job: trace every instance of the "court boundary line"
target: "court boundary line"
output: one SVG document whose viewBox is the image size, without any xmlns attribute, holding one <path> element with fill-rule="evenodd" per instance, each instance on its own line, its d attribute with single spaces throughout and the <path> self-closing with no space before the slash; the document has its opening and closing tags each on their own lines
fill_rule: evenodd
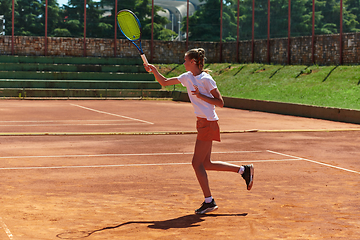
<svg viewBox="0 0 360 240">
<path fill-rule="evenodd" d="M 360 175 L 360 172 L 353 170 L 324 163 L 304 158 L 291 155 L 270 150 L 263 151 L 237 151 L 217 152 L 213 152 L 213 154 L 223 154 L 248 153 L 257 153 L 266 152 L 290 158 L 288 159 L 278 159 L 248 160 L 226 161 L 230 163 L 235 162 L 242 162 L 246 163 L 253 162 L 253 163 L 260 162 L 269 162 L 292 161 L 305 161 L 328 167 L 338 169 L 340 170 L 358 174 Z M 164 163 L 142 164 L 122 164 L 100 165 L 91 165 L 59 166 L 50 166 L 16 167 L 0 168 L 0 170 L 23 170 L 46 169 L 86 168 L 105 168 L 112 167 L 151 166 L 159 166 L 182 165 L 187 165 L 191 164 L 190 162 L 176 163 Z M 194 152 L 180 152 L 178 153 L 146 153 L 110 154 L 103 154 L 81 155 L 65 155 L 43 156 L 16 156 L 0 157 L 0 159 L 14 159 L 37 158 L 67 158 L 90 157 L 105 157 L 128 156 L 157 156 L 164 155 L 162 156 L 171 155 L 190 155 Z"/>
<path fill-rule="evenodd" d="M 288 157 L 290 157 L 301 160 L 313 163 L 320 165 L 326 166 L 328 167 L 337 169 L 349 172 L 359 174 L 360 176 L 360 172 L 353 170 L 348 169 L 341 167 L 336 166 L 329 164 L 324 163 L 313 160 L 308 159 L 291 155 L 282 153 L 269 150 L 265 150 L 267 151 L 271 153 L 272 153 L 283 156 Z"/>
<path fill-rule="evenodd" d="M 60 122 L 89 122 L 94 121 L 111 122 L 116 122 L 127 121 L 125 120 L 110 120 L 104 119 L 100 120 L 92 119 L 74 119 L 70 120 L 27 120 L 17 121 L 11 120 L 7 121 L 5 120 L 0 121 L 0 123 L 43 123 Z"/>
<path fill-rule="evenodd" d="M 81 120 L 77 119 L 72 119 L 74 120 L 40 120 L 18 121 L 0 121 L 0 127 L 44 127 L 65 126 L 99 126 L 117 126 L 122 125 L 120 126 L 129 125 L 133 125 L 135 124 L 126 119 L 110 120 L 102 119 L 104 120 L 91 120 L 85 119 Z"/>
<path fill-rule="evenodd" d="M 14 125 L 8 124 L 10 125 L 4 125 L 0 124 L 0 127 L 58 127 L 65 126 L 63 127 L 70 126 L 119 126 L 119 124 L 111 123 L 105 124 L 107 123 L 101 124 L 94 124 L 88 123 L 80 124 L 82 123 L 74 124 L 53 124 L 49 123 L 51 124 L 37 124 L 19 125 Z M 124 124 L 121 124 L 121 126 L 128 125 L 134 125 L 134 123 L 128 123 Z M 48 133 L 47 135 L 49 135 Z"/>
<path fill-rule="evenodd" d="M 197 131 L 150 131 L 148 132 L 10 132 L 6 133 L 6 132 L 0 133 L 0 136 L 78 136 L 101 135 L 178 135 L 197 134 Z M 359 129 L 353 128 L 355 129 L 296 129 L 290 130 L 292 129 L 286 130 L 259 130 L 255 129 L 245 130 L 226 130 L 220 131 L 221 134 L 225 134 L 248 133 L 286 133 L 317 132 L 345 132 L 360 131 L 360 127 Z"/>
<path fill-rule="evenodd" d="M 109 115 L 123 118 L 132 120 L 141 122 L 153 125 L 154 123 L 147 121 L 139 119 L 134 118 L 121 115 L 111 113 L 107 112 L 94 109 L 86 107 L 76 104 L 74 104 L 70 103 L 71 106 L 73 106 L 77 107 L 91 111 L 94 111 L 95 112 Z"/>
<path fill-rule="evenodd" d="M 60 155 L 50 155 L 30 156 L 0 156 L 0 159 L 14 159 L 33 158 L 69 158 L 90 157 L 106 157 L 127 156 L 146 156 L 177 155 L 191 155 L 194 153 L 192 152 L 178 152 L 168 153 L 164 152 L 166 153 L 128 153 L 100 154 L 80 154 Z M 264 151 L 229 151 L 223 152 L 225 151 L 221 151 L 219 152 L 212 152 L 212 154 L 226 154 L 247 153 L 259 153 Z"/>
<path fill-rule="evenodd" d="M 9 238 L 11 240 L 13 239 L 13 235 L 3 220 L 1 216 L 0 217 L 0 225 L 4 230 L 6 234 Z"/>
<path fill-rule="evenodd" d="M 174 163 L 161 163 L 139 164 L 120 164 L 98 165 L 80 165 L 58 166 L 50 166 L 44 167 L 46 166 L 28 167 L 18 167 L 0 168 L 0 170 L 32 170 L 53 169 L 67 169 L 88 168 L 106 168 L 127 167 L 138 167 L 159 166 L 166 166 L 187 165 L 191 165 L 191 162 L 180 162 L 176 163 L 172 162 Z M 226 162 L 230 163 L 241 162 L 246 163 L 253 162 L 251 163 L 268 162 L 276 162 L 297 161 L 302 161 L 299 159 L 275 159 L 267 160 L 269 159 L 265 159 L 263 160 L 259 160 L 229 161 Z"/>
</svg>

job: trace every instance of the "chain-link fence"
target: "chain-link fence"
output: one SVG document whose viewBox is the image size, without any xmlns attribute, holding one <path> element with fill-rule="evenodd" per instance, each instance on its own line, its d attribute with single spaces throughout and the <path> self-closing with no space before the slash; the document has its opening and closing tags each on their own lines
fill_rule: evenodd
<svg viewBox="0 0 360 240">
<path fill-rule="evenodd" d="M 130 9 L 138 16 L 142 25 L 142 38 L 147 40 L 180 41 L 209 41 L 222 43 L 227 42 L 252 41 L 260 39 L 289 38 L 289 48 L 291 37 L 320 35 L 327 34 L 338 34 L 341 42 L 343 32 L 358 32 L 360 28 L 360 0 L 202 0 L 135 0 L 131 1 L 115 0 L 69 0 L 62 5 L 56 0 L 0 0 L 0 34 L 7 36 L 45 36 L 45 46 L 49 37 L 64 37 L 83 38 L 85 50 L 86 38 L 103 38 L 116 40 L 124 37 L 117 30 L 115 18 L 116 12 L 122 9 Z M 252 53 L 254 52 L 252 43 Z"/>
</svg>

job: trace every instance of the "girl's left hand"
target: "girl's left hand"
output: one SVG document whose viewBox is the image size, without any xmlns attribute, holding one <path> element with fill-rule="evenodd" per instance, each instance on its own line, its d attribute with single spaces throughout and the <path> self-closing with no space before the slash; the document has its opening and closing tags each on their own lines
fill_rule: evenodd
<svg viewBox="0 0 360 240">
<path fill-rule="evenodd" d="M 197 86 L 195 85 L 193 85 L 193 86 L 195 90 L 190 92 L 192 92 L 192 95 L 197 95 L 197 97 L 200 93 L 200 92 Z"/>
<path fill-rule="evenodd" d="M 153 72 L 153 68 L 156 68 L 154 66 L 149 64 L 150 65 L 143 64 L 146 71 L 149 72 Z"/>
</svg>

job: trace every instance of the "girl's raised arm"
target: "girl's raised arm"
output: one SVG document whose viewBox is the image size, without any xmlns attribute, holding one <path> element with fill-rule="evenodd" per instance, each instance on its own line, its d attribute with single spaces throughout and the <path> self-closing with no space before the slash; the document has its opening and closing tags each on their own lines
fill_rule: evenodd
<svg viewBox="0 0 360 240">
<path fill-rule="evenodd" d="M 159 72 L 155 66 L 150 64 L 146 66 L 144 63 L 145 70 L 153 73 L 155 78 L 160 84 L 160 85 L 165 86 L 175 85 L 180 83 L 176 77 L 170 78 L 166 78 L 160 73 Z"/>
</svg>

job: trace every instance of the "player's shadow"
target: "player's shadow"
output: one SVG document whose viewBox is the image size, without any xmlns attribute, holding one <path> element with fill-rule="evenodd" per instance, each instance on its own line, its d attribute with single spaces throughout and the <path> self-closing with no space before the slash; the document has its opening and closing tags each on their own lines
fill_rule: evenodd
<svg viewBox="0 0 360 240">
<path fill-rule="evenodd" d="M 198 223 L 205 221 L 204 218 L 209 217 L 218 217 L 239 216 L 246 216 L 247 214 L 248 213 L 244 213 L 242 214 L 216 214 L 196 215 L 197 214 L 183 216 L 178 218 L 161 221 L 155 221 L 148 225 L 148 228 L 159 229 L 168 230 L 166 229 L 175 228 L 187 228 L 200 226 Z"/>
<path fill-rule="evenodd" d="M 160 229 L 165 230 L 175 228 L 186 228 L 197 227 L 201 225 L 198 223 L 205 221 L 205 218 L 214 217 L 242 217 L 247 216 L 247 213 L 243 213 L 241 214 L 217 214 L 195 215 L 197 214 L 187 215 L 172 219 L 161 221 L 131 221 L 119 224 L 114 226 L 110 226 L 95 230 L 86 232 L 87 231 L 71 231 L 63 233 L 58 234 L 57 237 L 61 239 L 76 239 L 85 238 L 95 233 L 100 232 L 107 230 L 116 229 L 126 225 L 133 224 L 149 224 L 147 228 L 156 229 Z"/>
</svg>

